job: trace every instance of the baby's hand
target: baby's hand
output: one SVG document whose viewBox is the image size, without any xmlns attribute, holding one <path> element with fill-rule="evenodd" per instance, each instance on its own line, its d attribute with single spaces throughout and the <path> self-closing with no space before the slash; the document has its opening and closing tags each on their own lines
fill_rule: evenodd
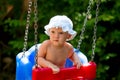
<svg viewBox="0 0 120 80">
<path fill-rule="evenodd" d="M 81 69 L 80 68 L 82 65 L 81 61 L 77 60 L 79 61 L 74 62 L 74 66 L 78 67 L 77 68 L 77 69 Z"/>
<path fill-rule="evenodd" d="M 60 72 L 60 68 L 57 66 L 53 64 L 49 64 L 49 68 L 51 68 L 53 72 L 53 74 L 58 74 L 56 73 Z"/>
<path fill-rule="evenodd" d="M 60 72 L 60 68 L 59 67 L 54 65 L 54 66 L 51 67 L 51 68 L 53 72 L 53 74 L 58 74 L 56 73 Z"/>
</svg>

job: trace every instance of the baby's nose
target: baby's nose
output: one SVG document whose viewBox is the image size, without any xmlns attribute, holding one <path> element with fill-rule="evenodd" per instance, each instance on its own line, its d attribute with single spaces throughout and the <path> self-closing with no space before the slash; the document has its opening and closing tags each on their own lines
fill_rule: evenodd
<svg viewBox="0 0 120 80">
<path fill-rule="evenodd" d="M 59 36 L 58 32 L 57 34 L 56 32 L 55 37 L 58 38 Z"/>
</svg>

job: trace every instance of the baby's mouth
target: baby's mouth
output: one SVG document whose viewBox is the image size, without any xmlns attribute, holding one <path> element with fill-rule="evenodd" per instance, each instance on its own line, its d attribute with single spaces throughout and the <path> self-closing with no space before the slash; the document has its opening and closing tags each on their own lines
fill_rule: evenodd
<svg viewBox="0 0 120 80">
<path fill-rule="evenodd" d="M 58 40 L 53 40 L 56 42 L 58 42 Z"/>
</svg>

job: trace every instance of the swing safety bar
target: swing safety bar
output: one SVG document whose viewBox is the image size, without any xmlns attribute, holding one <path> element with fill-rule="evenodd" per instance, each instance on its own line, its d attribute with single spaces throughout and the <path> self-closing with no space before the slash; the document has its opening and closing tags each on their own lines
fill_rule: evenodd
<svg viewBox="0 0 120 80">
<path fill-rule="evenodd" d="M 32 73 L 32 80 L 69 80 L 67 79 L 74 80 L 94 80 L 96 77 L 96 66 L 95 62 L 91 61 L 89 62 L 88 63 L 81 66 L 80 69 L 76 69 L 76 67 L 66 68 L 62 68 L 59 73 L 55 74 L 53 74 L 51 69 L 49 68 L 41 68 L 37 67 L 33 68 Z"/>
</svg>

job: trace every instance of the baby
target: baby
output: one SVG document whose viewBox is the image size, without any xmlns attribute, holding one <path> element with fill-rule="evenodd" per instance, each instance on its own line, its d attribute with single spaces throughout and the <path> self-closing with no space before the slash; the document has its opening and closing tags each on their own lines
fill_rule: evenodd
<svg viewBox="0 0 120 80">
<path fill-rule="evenodd" d="M 73 24 L 72 22 L 67 16 L 63 15 L 59 15 L 52 17 L 50 20 L 49 24 L 45 26 L 45 31 L 46 29 L 45 33 L 50 37 L 49 39 L 44 41 L 41 45 L 38 51 L 38 65 L 41 67 L 47 67 L 52 69 L 53 73 L 54 74 L 58 73 L 60 70 L 60 68 L 64 68 L 65 63 L 67 58 L 68 58 L 73 61 L 74 65 L 79 69 L 82 64 L 80 61 L 79 57 L 77 55 L 74 51 L 73 49 L 74 49 L 72 45 L 66 41 L 72 40 L 76 35 L 77 34 L 76 31 L 73 30 Z"/>
</svg>

